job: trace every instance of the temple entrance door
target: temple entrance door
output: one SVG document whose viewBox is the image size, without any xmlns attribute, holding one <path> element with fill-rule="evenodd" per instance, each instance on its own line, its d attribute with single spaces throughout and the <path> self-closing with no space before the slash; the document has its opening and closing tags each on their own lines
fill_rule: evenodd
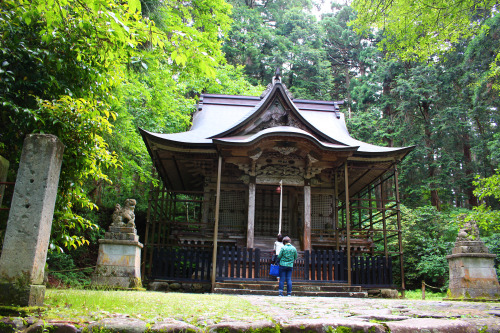
<svg viewBox="0 0 500 333">
<path fill-rule="evenodd" d="M 277 190 L 278 186 L 264 185 L 257 185 L 256 190 L 255 228 L 255 237 L 270 237 L 275 238 L 278 233 L 279 225 L 280 194 Z M 298 241 L 301 228 L 300 224 L 302 220 L 299 207 L 300 195 L 297 187 L 288 186 L 284 186 L 283 191 L 282 233 L 284 236 L 288 235 L 294 240 Z"/>
</svg>

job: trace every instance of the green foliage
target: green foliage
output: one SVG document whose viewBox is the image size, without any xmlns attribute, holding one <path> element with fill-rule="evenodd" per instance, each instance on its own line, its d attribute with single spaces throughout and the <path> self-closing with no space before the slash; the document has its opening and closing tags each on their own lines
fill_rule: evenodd
<svg viewBox="0 0 500 333">
<path fill-rule="evenodd" d="M 322 29 L 315 18 L 308 10 L 311 6 L 311 1 L 305 0 L 284 1 L 280 0 L 267 1 L 262 4 L 252 1 L 234 0 L 230 2 L 234 5 L 233 16 L 234 22 L 223 47 L 228 62 L 234 66 L 243 65 L 251 83 L 266 85 L 270 83 L 276 68 L 280 68 L 283 81 L 296 98 L 317 99 L 330 99 L 329 89 L 331 80 L 329 66 L 323 46 L 323 36 Z"/>
<path fill-rule="evenodd" d="M 408 289 L 415 289 L 420 287 L 422 279 L 431 286 L 446 288 L 448 277 L 448 263 L 445 257 L 449 254 L 458 233 L 458 226 L 455 217 L 458 212 L 440 212 L 431 206 L 426 206 L 415 209 L 409 209 L 402 206 L 402 217 L 403 239 L 405 274 L 406 285 Z"/>
<path fill-rule="evenodd" d="M 82 2 L 67 0 L 7 0 L 0 3 L 0 118 L 7 128 L 0 133 L 0 154 L 11 157 L 11 168 L 15 169 L 26 134 L 38 132 L 56 134 L 66 146 L 52 231 L 52 248 L 76 247 L 88 243 L 84 236 L 85 230 L 98 227 L 95 223 L 85 218 L 78 212 L 116 203 L 116 191 L 126 198 L 137 193 L 146 193 L 146 184 L 150 179 L 151 166 L 147 152 L 137 132 L 138 126 L 165 132 L 186 130 L 195 101 L 186 87 L 193 76 L 204 76 L 215 79 L 217 65 L 223 61 L 219 39 L 229 27 L 230 6 L 222 0 L 201 0 L 192 2 L 189 7 L 172 1 L 154 1 L 154 12 L 148 7 L 142 13 L 140 0 L 117 1 L 113 0 L 93 0 Z M 144 197 L 138 202 L 145 207 L 148 200 Z M 155 23 L 145 16 L 150 13 Z"/>
<path fill-rule="evenodd" d="M 339 99 L 347 99 L 349 108 L 352 103 L 351 97 L 352 85 L 352 80 L 359 75 L 364 75 L 367 67 L 365 62 L 366 58 L 364 54 L 369 47 L 366 41 L 362 43 L 362 38 L 353 31 L 347 24 L 357 16 L 350 6 L 342 6 L 337 12 L 330 14 L 324 14 L 320 23 L 323 27 L 324 39 L 324 47 L 327 53 L 327 58 L 329 62 L 333 78 L 332 87 L 332 97 Z"/>
<path fill-rule="evenodd" d="M 190 75 L 194 73 L 201 76 L 215 77 L 216 72 L 215 67 L 225 60 L 221 51 L 221 37 L 225 35 L 231 24 L 231 6 L 223 0 L 196 0 L 186 4 L 171 0 L 164 1 L 156 0 L 143 0 L 143 15 L 154 21 L 159 30 L 163 32 L 162 36 L 167 39 L 163 50 L 169 57 L 168 66 L 180 75 Z"/>
<path fill-rule="evenodd" d="M 85 183 L 90 180 L 109 181 L 107 175 L 103 173 L 104 168 L 116 166 L 119 164 L 116 155 L 108 150 L 108 144 L 103 140 L 103 135 L 111 133 L 111 125 L 108 120 L 109 113 L 101 103 L 82 99 L 74 99 L 68 96 L 63 96 L 60 100 L 51 102 L 40 102 L 40 109 L 33 111 L 34 123 L 31 127 L 36 131 L 42 131 L 57 135 L 65 145 L 64 155 L 57 201 L 58 210 L 54 214 L 55 223 L 53 227 L 52 244 L 61 244 L 67 248 L 80 246 L 89 242 L 81 234 L 87 229 L 94 229 L 98 226 L 74 212 L 74 208 L 91 210 L 97 208 L 85 193 Z"/>
<path fill-rule="evenodd" d="M 478 179 L 473 183 L 476 187 L 474 193 L 480 198 L 478 199 L 483 200 L 482 204 L 474 209 L 474 211 L 470 213 L 468 218 L 476 221 L 481 228 L 485 229 L 492 228 L 500 232 L 500 211 L 498 206 L 500 201 L 500 172 L 498 169 L 495 174 L 489 177 Z"/>
<path fill-rule="evenodd" d="M 95 205 L 87 196 L 85 185 L 89 180 L 109 181 L 103 170 L 120 164 L 115 155 L 109 150 L 103 136 L 110 133 L 112 126 L 108 119 L 115 116 L 105 102 L 118 77 L 112 65 L 128 59 L 129 54 L 141 41 L 140 30 L 147 27 L 136 11 L 129 11 L 128 7 L 109 1 L 92 1 L 85 4 L 66 1 L 41 0 L 37 1 L 4 1 L 0 6 L 0 31 L 3 43 L 0 51 L 2 67 L 0 85 L 0 113 L 8 128 L 0 134 L 4 149 L 1 153 L 9 151 L 14 160 L 19 155 L 25 134 L 39 132 L 57 135 L 65 146 L 61 175 L 54 219 L 52 246 L 75 247 L 88 243 L 81 234 L 86 228 L 96 228 L 95 224 L 74 213 L 76 209 L 95 209 Z M 132 8 L 135 2 L 130 0 Z"/>
<path fill-rule="evenodd" d="M 446 297 L 446 293 L 444 292 L 437 292 L 434 290 L 426 289 L 425 292 L 425 299 L 428 300 L 442 300 Z M 422 299 L 422 290 L 420 289 L 417 289 L 413 290 L 406 290 L 405 293 L 405 298 L 408 299 L 414 300 L 418 300 Z"/>
<path fill-rule="evenodd" d="M 452 51 L 457 43 L 463 39 L 473 37 L 482 29 L 481 23 L 491 15 L 497 2 L 490 0 L 479 1 L 473 0 L 437 0 L 430 3 L 420 1 L 404 0 L 389 1 L 385 0 L 353 0 L 352 5 L 359 15 L 353 23 L 359 33 L 363 34 L 374 28 L 384 32 L 384 37 L 379 45 L 380 49 L 384 49 L 396 53 L 406 60 L 422 59 L 426 60 L 434 55 Z"/>
<path fill-rule="evenodd" d="M 481 237 L 485 244 L 488 248 L 490 253 L 495 254 L 496 254 L 498 259 L 499 258 L 500 256 L 500 233 L 494 233 L 486 237 Z M 500 266 L 497 258 L 495 267 L 496 269 L 497 277 L 499 277 L 500 275 Z"/>
<path fill-rule="evenodd" d="M 94 268 L 81 269 L 76 266 L 70 254 L 52 251 L 48 256 L 47 259 L 48 268 L 47 273 L 52 277 L 58 280 L 62 283 L 62 287 L 84 287 L 89 286 L 90 279 L 89 278 L 90 274 L 94 271 Z"/>
</svg>

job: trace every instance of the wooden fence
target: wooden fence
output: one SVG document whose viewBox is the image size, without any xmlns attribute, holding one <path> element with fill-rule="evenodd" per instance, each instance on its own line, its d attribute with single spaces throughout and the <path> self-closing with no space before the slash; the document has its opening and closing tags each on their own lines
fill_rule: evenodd
<svg viewBox="0 0 500 333">
<path fill-rule="evenodd" d="M 152 279 L 184 280 L 195 281 L 206 281 L 210 280 L 212 257 L 211 251 L 206 248 L 172 248 L 155 249 L 153 257 Z M 216 276 L 217 280 L 269 280 L 274 279 L 268 275 L 272 259 L 269 251 L 226 246 L 217 248 L 217 269 Z M 321 250 L 323 251 L 307 251 L 299 252 L 298 258 L 295 262 L 292 279 L 300 281 L 316 281 L 342 283 L 347 283 L 347 259 L 343 251 Z M 369 286 L 392 285 L 393 281 L 392 272 L 392 258 L 360 256 L 351 258 L 351 264 L 352 284 Z"/>
<path fill-rule="evenodd" d="M 167 248 L 155 249 L 153 253 L 153 265 L 151 275 L 151 279 L 164 279 L 184 281 L 210 281 L 210 276 L 212 257 L 211 250 L 204 248 L 186 248 L 171 247 Z"/>
</svg>

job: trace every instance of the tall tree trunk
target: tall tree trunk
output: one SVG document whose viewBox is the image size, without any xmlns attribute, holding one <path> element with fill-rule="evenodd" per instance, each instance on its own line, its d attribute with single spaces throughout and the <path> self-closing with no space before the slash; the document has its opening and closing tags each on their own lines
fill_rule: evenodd
<svg viewBox="0 0 500 333">
<path fill-rule="evenodd" d="M 435 185 L 434 179 L 437 173 L 434 164 L 435 159 L 434 154 L 434 150 L 431 136 L 432 132 L 430 128 L 430 103 L 422 102 L 421 105 L 421 111 L 424 118 L 425 128 L 425 145 L 427 149 L 427 159 L 429 167 L 428 168 L 428 173 L 430 181 L 429 185 L 430 187 L 431 205 L 435 207 L 439 212 L 440 208 L 440 201 L 438 192 L 435 188 L 436 184 Z"/>
<path fill-rule="evenodd" d="M 383 94 L 387 99 L 390 98 L 392 90 L 392 84 L 393 80 L 392 76 L 390 77 L 386 77 L 383 82 Z M 392 105 L 389 103 L 385 103 L 385 108 L 384 106 L 383 114 L 384 118 L 389 119 L 392 117 L 393 110 L 392 109 Z M 387 143 L 388 147 L 393 147 L 394 145 L 392 138 L 386 136 L 385 140 Z M 389 135 L 393 132 L 391 128 L 387 128 L 386 130 Z"/>
<path fill-rule="evenodd" d="M 485 141 L 485 132 L 483 124 L 481 122 L 477 116 L 476 114 L 473 118 L 473 119 L 480 134 L 481 142 L 482 140 L 484 149 L 486 153 L 482 155 L 485 156 L 491 156 L 490 151 L 487 144 L 484 143 Z M 491 175 L 495 173 L 495 166 L 491 163 L 491 159 L 487 158 L 483 158 L 484 164 L 484 165 L 489 167 L 489 171 L 490 171 L 489 175 Z M 484 174 L 483 174 L 483 176 L 489 176 Z"/>
<path fill-rule="evenodd" d="M 463 150 L 465 168 L 466 182 L 467 186 L 466 191 L 468 199 L 468 204 L 471 206 L 478 206 L 478 201 L 476 197 L 473 193 L 473 186 L 472 181 L 473 175 L 472 158 L 470 141 L 470 137 L 468 133 L 462 134 Z"/>
<path fill-rule="evenodd" d="M 350 81 L 349 66 L 347 66 L 345 67 L 346 87 L 346 91 L 348 106 L 348 116 L 350 120 L 352 116 L 351 111 L 351 107 L 352 103 L 350 91 Z"/>
</svg>

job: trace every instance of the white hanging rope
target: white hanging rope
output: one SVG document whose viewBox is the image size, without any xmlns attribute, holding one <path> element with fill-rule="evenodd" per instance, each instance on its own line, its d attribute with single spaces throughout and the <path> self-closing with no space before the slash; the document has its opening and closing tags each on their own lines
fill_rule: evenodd
<svg viewBox="0 0 500 333">
<path fill-rule="evenodd" d="M 278 234 L 281 234 L 282 220 L 282 214 L 283 196 L 283 191 L 282 180 L 280 180 L 280 203 L 279 220 L 279 230 Z"/>
</svg>

